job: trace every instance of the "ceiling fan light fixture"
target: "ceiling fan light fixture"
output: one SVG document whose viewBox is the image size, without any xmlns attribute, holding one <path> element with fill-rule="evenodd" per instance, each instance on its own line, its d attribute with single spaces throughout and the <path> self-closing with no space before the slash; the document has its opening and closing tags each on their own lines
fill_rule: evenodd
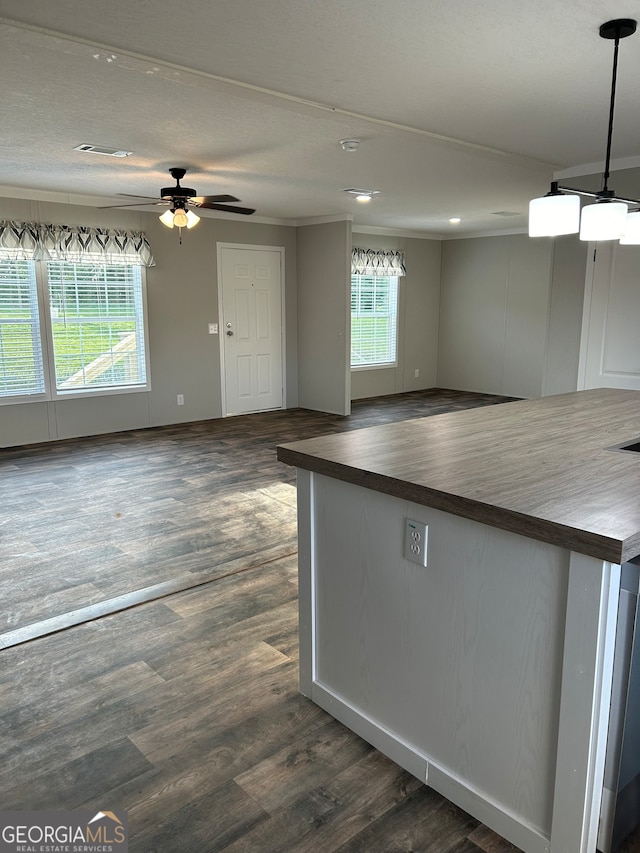
<svg viewBox="0 0 640 853">
<path fill-rule="evenodd" d="M 168 228 L 174 228 L 174 213 L 172 209 L 167 209 L 163 214 L 159 216 L 159 220 Z"/>
<path fill-rule="evenodd" d="M 199 216 L 193 212 L 192 208 L 200 209 L 217 210 L 233 214 L 248 215 L 255 213 L 255 209 L 235 205 L 241 200 L 227 193 L 207 196 L 198 196 L 195 189 L 181 186 L 180 181 L 185 175 L 186 170 L 181 167 L 176 167 L 169 170 L 176 183 L 174 187 L 165 187 L 160 190 L 160 197 L 156 199 L 148 196 L 130 196 L 141 200 L 132 204 L 120 205 L 110 205 L 106 207 L 133 207 L 163 204 L 168 208 L 158 217 L 165 227 L 172 228 L 177 227 L 180 232 L 180 243 L 182 228 L 190 229 L 196 226 L 200 220 Z"/>
<path fill-rule="evenodd" d="M 199 223 L 200 217 L 196 215 L 193 211 L 187 209 L 186 214 L 186 220 L 187 218 L 186 226 L 188 230 L 194 227 Z"/>
<path fill-rule="evenodd" d="M 581 241 L 615 240 L 623 238 L 628 227 L 628 204 L 640 205 L 640 201 L 618 197 L 608 186 L 610 169 L 619 44 L 620 40 L 634 34 L 638 23 L 632 19 L 615 19 L 602 24 L 599 29 L 600 38 L 615 40 L 606 152 L 604 164 L 602 190 L 595 192 L 559 186 L 557 182 L 552 182 L 550 191 L 546 196 L 531 200 L 529 210 L 529 237 L 554 236 L 579 232 Z M 580 212 L 580 196 L 587 196 L 596 200 L 594 204 L 586 205 Z"/>
<path fill-rule="evenodd" d="M 180 228 L 186 227 L 188 223 L 188 219 L 186 211 L 181 208 L 175 210 L 173 217 L 173 226 Z"/>
</svg>

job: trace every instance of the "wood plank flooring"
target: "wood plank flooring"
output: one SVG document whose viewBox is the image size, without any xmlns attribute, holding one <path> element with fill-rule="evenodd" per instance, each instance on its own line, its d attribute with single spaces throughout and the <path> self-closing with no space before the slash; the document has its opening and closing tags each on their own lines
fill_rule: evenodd
<svg viewBox="0 0 640 853">
<path fill-rule="evenodd" d="M 495 398 L 432 392 L 357 404 L 350 420 L 296 410 L 0 452 L 3 522 L 26 495 L 24 526 L 13 520 L 8 539 L 0 526 L 0 549 L 8 562 L 20 541 L 23 554 L 37 554 L 38 571 L 23 579 L 31 564 L 25 555 L 13 570 L 19 612 L 64 619 L 63 594 L 42 604 L 38 586 L 65 592 L 75 609 L 90 605 L 84 595 L 88 584 L 112 598 L 147 586 L 191 578 L 193 586 L 105 615 L 0 650 L 0 809 L 81 808 L 128 810 L 131 853 L 298 853 L 505 853 L 516 849 L 404 771 L 297 693 L 297 574 L 293 508 L 291 471 L 275 462 L 276 443 L 399 417 L 423 416 L 432 408 L 493 403 Z M 12 607 L 11 567 L 3 564 L 0 588 L 3 615 Z M 236 493 L 251 524 L 261 512 L 250 538 L 234 514 Z M 134 539 L 127 552 L 125 534 L 114 540 L 120 521 Z M 126 555 L 112 562 L 103 556 L 111 546 Z M 640 852 L 640 839 L 623 848 L 626 853 Z M 73 498 L 78 524 L 64 504 Z M 243 501 L 259 493 L 255 508 Z M 66 520 L 58 528 L 55 507 Z M 162 552 L 163 529 L 171 534 Z"/>
<path fill-rule="evenodd" d="M 456 392 L 427 391 L 355 403 L 352 417 L 346 418 L 296 409 L 0 450 L 0 647 L 35 636 L 43 620 L 51 620 L 46 630 L 54 630 L 127 605 L 120 598 L 134 592 L 133 604 L 142 600 L 141 589 L 149 599 L 296 551 L 295 471 L 276 461 L 275 447 L 279 443 L 375 424 L 493 403 L 502 398 Z"/>
</svg>

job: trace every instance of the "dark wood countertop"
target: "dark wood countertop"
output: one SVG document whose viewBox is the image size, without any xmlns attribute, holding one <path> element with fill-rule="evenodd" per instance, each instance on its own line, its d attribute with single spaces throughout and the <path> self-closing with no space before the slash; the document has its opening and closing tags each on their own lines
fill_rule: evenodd
<svg viewBox="0 0 640 853">
<path fill-rule="evenodd" d="M 405 421 L 311 439 L 279 446 L 276 454 L 282 462 L 471 519 L 619 564 L 640 555 L 640 454 L 609 449 L 640 440 L 640 392 L 611 389 L 595 389 Z"/>
</svg>

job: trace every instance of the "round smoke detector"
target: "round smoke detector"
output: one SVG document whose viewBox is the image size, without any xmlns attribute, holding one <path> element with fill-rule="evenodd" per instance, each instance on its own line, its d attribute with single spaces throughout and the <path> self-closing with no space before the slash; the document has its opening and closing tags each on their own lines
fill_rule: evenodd
<svg viewBox="0 0 640 853">
<path fill-rule="evenodd" d="M 360 140 L 356 139 L 342 139 L 339 143 L 344 151 L 349 152 L 353 152 L 357 151 L 360 145 Z"/>
</svg>

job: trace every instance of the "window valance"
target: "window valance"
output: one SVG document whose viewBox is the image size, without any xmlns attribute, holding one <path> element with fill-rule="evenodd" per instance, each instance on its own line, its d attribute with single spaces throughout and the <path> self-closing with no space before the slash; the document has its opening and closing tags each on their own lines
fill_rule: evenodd
<svg viewBox="0 0 640 853">
<path fill-rule="evenodd" d="M 351 274 L 368 275 L 405 276 L 406 272 L 404 264 L 404 253 L 399 251 L 366 249 L 353 247 L 352 251 Z"/>
<path fill-rule="evenodd" d="M 94 263 L 143 266 L 148 267 L 155 265 L 148 240 L 143 232 L 80 226 L 72 226 L 0 220 L 0 259 L 13 260 L 63 261 L 77 263 Z"/>
</svg>

